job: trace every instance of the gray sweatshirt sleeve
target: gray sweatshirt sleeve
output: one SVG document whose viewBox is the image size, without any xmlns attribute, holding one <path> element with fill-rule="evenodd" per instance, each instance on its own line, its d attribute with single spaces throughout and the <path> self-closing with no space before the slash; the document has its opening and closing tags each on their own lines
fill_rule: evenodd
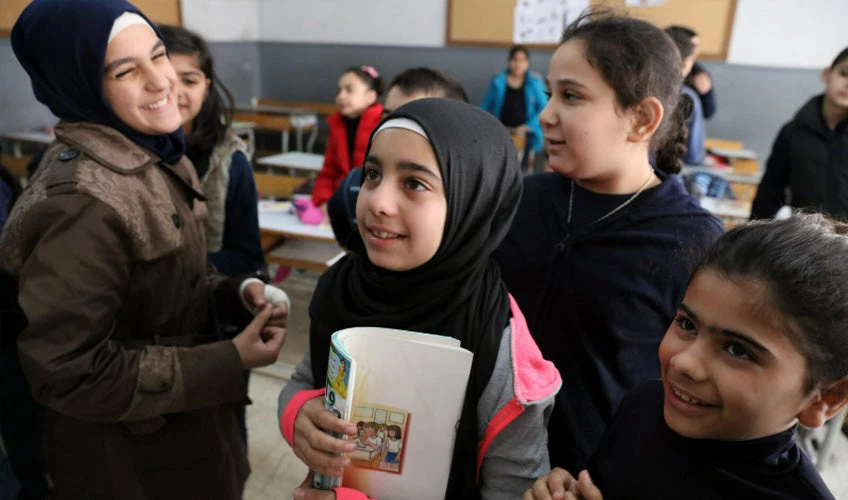
<svg viewBox="0 0 848 500">
<path fill-rule="evenodd" d="M 526 405 L 523 412 L 495 437 L 484 456 L 480 473 L 481 494 L 483 499 L 511 499 L 520 498 L 536 479 L 550 471 L 547 443 L 547 423 L 553 408 L 555 393 L 547 398 Z M 511 330 L 509 326 L 504 331 L 492 376 L 477 405 L 477 422 L 481 440 L 490 421 L 500 410 L 514 399 L 514 376 L 511 346 Z"/>
<path fill-rule="evenodd" d="M 312 377 L 312 371 L 310 353 L 308 347 L 302 360 L 296 367 L 289 381 L 281 391 L 278 397 L 277 422 L 280 422 L 285 409 L 295 394 L 301 391 L 314 389 L 314 385 Z"/>
</svg>

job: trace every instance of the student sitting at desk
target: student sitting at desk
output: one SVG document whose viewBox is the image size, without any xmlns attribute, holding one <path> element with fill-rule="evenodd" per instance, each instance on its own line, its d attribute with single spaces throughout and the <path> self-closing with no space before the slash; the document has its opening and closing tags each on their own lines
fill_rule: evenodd
<svg viewBox="0 0 848 500">
<path fill-rule="evenodd" d="M 818 210 L 843 219 L 848 217 L 848 182 L 845 178 L 845 172 L 848 167 L 848 46 L 837 55 L 829 68 L 823 70 L 821 77 L 826 86 L 825 93 L 812 98 L 800 109 L 792 120 L 783 126 L 776 139 L 752 207 L 751 219 L 773 217 L 783 204 L 788 204 L 794 207 Z"/>
<path fill-rule="evenodd" d="M 323 166 L 316 179 L 312 197 L 312 202 L 326 213 L 326 203 L 353 167 L 363 164 L 367 143 L 372 132 L 382 117 L 383 107 L 378 100 L 382 92 L 383 84 L 378 72 L 371 66 L 361 66 L 348 68 L 341 76 L 338 83 L 339 90 L 335 100 L 339 110 L 327 119 L 330 128 Z"/>
<path fill-rule="evenodd" d="M 687 120 L 688 134 L 686 145 L 687 151 L 682 161 L 686 164 L 695 165 L 703 163 L 706 156 L 705 139 L 706 141 L 705 120 L 701 101 L 697 92 L 691 87 L 685 84 L 681 88 L 681 93 L 691 101 L 691 111 Z M 682 63 L 682 71 L 684 80 L 689 77 L 696 59 L 695 47 L 690 36 L 678 31 L 667 29 L 666 33 L 670 36 L 679 50 Z"/>
</svg>

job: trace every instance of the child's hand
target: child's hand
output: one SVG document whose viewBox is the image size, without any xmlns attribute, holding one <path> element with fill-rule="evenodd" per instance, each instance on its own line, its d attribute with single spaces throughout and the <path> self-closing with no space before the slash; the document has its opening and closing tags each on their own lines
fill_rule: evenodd
<svg viewBox="0 0 848 500">
<path fill-rule="evenodd" d="M 285 338 L 286 330 L 280 327 L 267 325 L 272 313 L 271 305 L 266 305 L 254 318 L 250 324 L 232 340 L 236 348 L 244 368 L 249 369 L 268 365 L 276 361 Z"/>
<path fill-rule="evenodd" d="M 579 495 L 579 498 L 586 500 L 603 500 L 603 497 L 599 489 L 593 483 L 587 470 L 583 470 L 578 476 L 578 480 L 576 484 L 576 489 Z"/>
<path fill-rule="evenodd" d="M 289 300 L 285 292 L 276 287 L 267 285 L 258 280 L 251 280 L 251 282 L 245 285 L 243 290 L 244 300 L 253 314 L 257 314 L 266 304 L 270 303 L 273 309 L 267 325 L 276 327 L 285 328 L 289 310 Z"/>
<path fill-rule="evenodd" d="M 312 486 L 314 475 L 314 473 L 310 471 L 306 478 L 297 489 L 294 490 L 293 497 L 296 500 L 335 500 L 336 496 L 334 492 L 330 491 L 315 489 Z"/>
<path fill-rule="evenodd" d="M 540 477 L 524 495 L 522 500 L 546 500 L 573 499 L 576 492 L 575 486 L 577 482 L 573 476 L 567 471 L 561 468 L 554 468 L 548 475 Z M 566 494 L 570 495 L 567 498 Z"/>
<path fill-rule="evenodd" d="M 335 438 L 324 431 L 330 431 L 347 435 L 356 435 L 356 426 L 337 417 L 325 409 L 323 402 L 324 398 L 320 396 L 307 401 L 301 408 L 295 420 L 294 451 L 296 456 L 302 460 L 311 470 L 329 476 L 342 477 L 344 468 L 350 464 L 350 459 L 342 454 L 356 449 L 356 442 Z"/>
</svg>

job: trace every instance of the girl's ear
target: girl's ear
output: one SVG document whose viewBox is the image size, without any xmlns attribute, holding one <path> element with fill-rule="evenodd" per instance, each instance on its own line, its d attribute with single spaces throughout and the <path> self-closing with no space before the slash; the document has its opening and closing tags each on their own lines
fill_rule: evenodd
<svg viewBox="0 0 848 500">
<path fill-rule="evenodd" d="M 211 79 L 207 78 L 206 79 L 206 84 L 207 84 L 204 97 L 203 99 L 204 101 L 209 97 L 212 86 L 213 83 Z"/>
<path fill-rule="evenodd" d="M 821 81 L 826 84 L 827 84 L 831 69 L 830 67 L 827 67 L 822 70 L 821 77 Z"/>
<path fill-rule="evenodd" d="M 377 93 L 375 90 L 371 89 L 369 89 L 368 92 L 369 97 L 372 98 L 369 100 L 373 103 L 376 103 L 378 98 Z"/>
<path fill-rule="evenodd" d="M 797 415 L 799 422 L 807 427 L 815 428 L 820 427 L 829 419 L 837 414 L 848 402 L 848 377 L 845 378 L 827 387 L 819 390 L 819 394 Z"/>
<path fill-rule="evenodd" d="M 628 142 L 648 142 L 661 123 L 664 115 L 664 110 L 661 102 L 655 97 L 651 96 L 645 98 L 631 108 L 632 117 L 630 129 L 627 138 Z"/>
</svg>

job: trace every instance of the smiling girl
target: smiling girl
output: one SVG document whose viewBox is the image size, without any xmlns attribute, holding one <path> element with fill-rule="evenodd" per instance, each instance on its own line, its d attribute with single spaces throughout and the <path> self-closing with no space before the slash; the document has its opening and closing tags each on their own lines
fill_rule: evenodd
<svg viewBox="0 0 848 500">
<path fill-rule="evenodd" d="M 36 97 L 60 118 L 54 142 L 47 149 L 37 171 L 12 212 L 0 242 L 2 269 L 18 279 L 18 300 L 28 322 L 17 342 L 21 365 L 35 400 L 45 407 L 44 451 L 54 499 L 110 498 L 135 499 L 188 497 L 239 500 L 249 468 L 232 406 L 247 397 L 242 370 L 273 363 L 284 340 L 287 306 L 265 304 L 265 285 L 240 277 L 226 279 L 208 270 L 203 226 L 206 210 L 197 177 L 185 157 L 175 73 L 159 33 L 137 8 L 122 0 L 35 0 L 22 12 L 12 31 L 11 44 L 19 61 L 30 76 Z M 231 340 L 225 336 L 223 326 L 245 328 Z M 262 308 L 255 318 L 241 304 Z"/>
<path fill-rule="evenodd" d="M 177 87 L 177 101 L 186 138 L 186 155 L 192 162 L 205 194 L 208 213 L 205 223 L 208 257 L 220 272 L 227 275 L 255 272 L 265 267 L 261 245 L 256 201 L 258 197 L 246 145 L 231 129 L 232 96 L 216 76 L 212 55 L 205 41 L 194 33 L 179 27 L 159 26 L 178 79 Z"/>
<path fill-rule="evenodd" d="M 351 459 L 339 455 L 354 449 L 355 443 L 331 437 L 324 430 L 355 436 L 356 426 L 334 417 L 323 408 L 323 382 L 326 378 L 330 336 L 337 330 L 357 326 L 390 327 L 453 337 L 474 354 L 468 390 L 456 438 L 447 498 L 516 497 L 533 482 L 532 472 L 549 469 L 544 425 L 560 380 L 558 372 L 541 356 L 526 327 L 521 311 L 510 297 L 490 256 L 509 228 L 521 191 L 517 153 L 506 131 L 494 117 L 469 104 L 441 98 L 426 98 L 403 105 L 380 125 L 372 137 L 365 161 L 362 186 L 357 202 L 357 221 L 365 252 L 352 252 L 321 276 L 310 309 L 310 348 L 280 396 L 281 431 L 298 456 L 315 472 L 340 477 Z"/>
<path fill-rule="evenodd" d="M 549 425 L 551 464 L 569 469 L 584 465 L 600 440 L 607 422 L 625 393 L 641 381 L 659 376 L 660 368 L 655 355 L 663 331 L 673 318 L 694 264 L 724 228 L 687 193 L 677 177 L 684 152 L 687 103 L 680 100 L 681 64 L 679 53 L 669 37 L 654 25 L 637 19 L 598 12 L 587 15 L 570 25 L 552 58 L 546 80 L 551 96 L 540 117 L 551 172 L 525 178 L 524 194 L 511 229 L 495 256 L 508 288 L 527 315 L 529 328 L 546 358 L 554 362 L 568 384 L 558 395 Z"/>
<path fill-rule="evenodd" d="M 737 228 L 720 238 L 697 268 L 676 314 L 659 347 L 662 381 L 649 382 L 628 395 L 621 404 L 588 470 L 577 483 L 562 469 L 539 481 L 525 498 L 563 498 L 566 489 L 590 499 L 634 498 L 640 491 L 653 498 L 740 498 L 833 499 L 817 472 L 794 438 L 798 424 L 817 428 L 848 403 L 848 302 L 844 291 L 848 276 L 844 263 L 848 253 L 848 225 L 817 215 L 796 215 L 787 220 L 752 223 Z"/>
</svg>

